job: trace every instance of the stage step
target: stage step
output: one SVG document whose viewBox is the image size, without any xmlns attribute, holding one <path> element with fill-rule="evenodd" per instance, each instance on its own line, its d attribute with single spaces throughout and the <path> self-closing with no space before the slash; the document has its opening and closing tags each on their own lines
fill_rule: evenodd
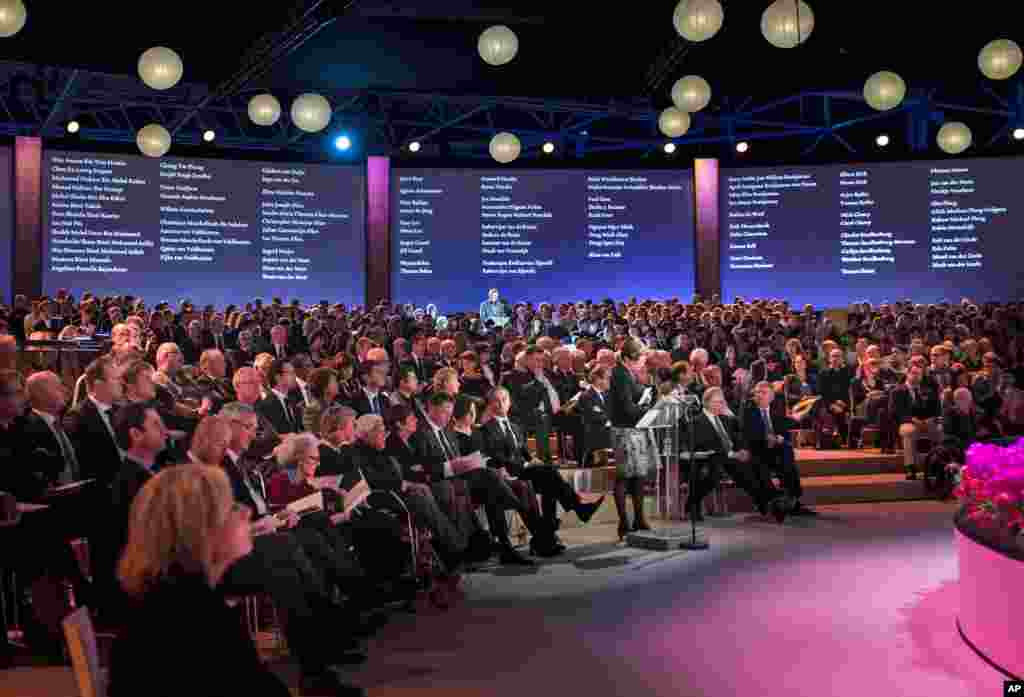
<svg viewBox="0 0 1024 697">
<path fill-rule="evenodd" d="M 808 505 L 847 504 L 851 503 L 907 501 L 932 498 L 931 494 L 925 491 L 923 482 L 919 480 L 907 481 L 904 474 L 887 474 L 828 476 L 811 477 L 802 480 L 804 494 L 802 501 Z M 744 492 L 732 487 L 725 492 L 729 512 L 748 512 L 754 510 L 752 502 Z"/>
<path fill-rule="evenodd" d="M 829 476 L 851 475 L 896 474 L 904 472 L 902 453 L 883 454 L 877 449 L 855 450 L 827 450 L 799 449 L 794 452 L 802 478 Z"/>
</svg>

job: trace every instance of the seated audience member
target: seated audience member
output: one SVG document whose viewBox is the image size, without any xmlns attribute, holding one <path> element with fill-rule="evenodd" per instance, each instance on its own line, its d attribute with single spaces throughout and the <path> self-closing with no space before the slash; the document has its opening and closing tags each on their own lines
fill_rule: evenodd
<svg viewBox="0 0 1024 697">
<path fill-rule="evenodd" d="M 768 490 L 771 473 L 779 475 L 787 500 L 785 504 L 789 515 L 815 515 L 815 512 L 801 504 L 802 488 L 789 432 L 796 424 L 774 407 L 775 393 L 772 384 L 763 380 L 755 386 L 753 401 L 747 405 L 742 420 L 744 445 L 751 453 L 751 462 L 754 473 L 762 484 L 762 490 Z"/>
<path fill-rule="evenodd" d="M 119 581 L 132 602 L 126 625 L 117 637 L 112 654 L 108 692 L 111 697 L 198 695 L 256 694 L 281 697 L 291 694 L 287 686 L 263 663 L 252 640 L 235 613 L 225 603 L 220 586 L 227 568 L 253 550 L 249 529 L 249 510 L 233 502 L 229 481 L 222 471 L 203 465 L 183 465 L 161 473 L 143 486 L 132 506 L 127 535 L 128 545 L 119 565 Z M 159 670 L 159 657 L 172 656 L 189 670 Z M 202 631 L 196 631 L 196 617 L 202 617 Z M 350 694 L 362 694 L 352 687 Z"/>
<path fill-rule="evenodd" d="M 24 452 L 30 453 L 32 457 L 21 463 L 12 463 L 7 466 L 23 468 L 34 484 L 29 491 L 9 491 L 16 494 L 23 501 L 33 500 L 47 488 L 59 484 L 64 484 L 81 479 L 81 469 L 75 450 L 63 427 L 61 420 L 68 398 L 68 391 L 55 373 L 45 371 L 32 374 L 26 382 L 27 395 L 32 409 L 25 417 L 22 435 Z"/>
<path fill-rule="evenodd" d="M 512 403 L 512 418 L 525 432 L 527 436 L 534 436 L 538 453 L 542 461 L 549 464 L 553 461 L 550 446 L 550 434 L 553 414 L 557 411 L 551 397 L 557 397 L 543 373 L 543 350 L 535 346 L 530 346 L 521 354 L 516 356 L 515 369 L 503 376 L 502 385 L 508 390 Z"/>
<path fill-rule="evenodd" d="M 390 454 L 394 449 L 388 445 L 390 436 L 383 418 L 373 414 L 366 414 L 357 419 L 355 429 L 356 442 L 352 454 L 352 460 L 355 467 L 373 490 L 392 492 L 401 497 L 417 525 L 429 529 L 434 536 L 435 548 L 449 573 L 454 573 L 461 563 L 461 557 L 467 546 L 467 536 L 459 530 L 439 507 L 428 484 L 405 479 L 402 467 L 396 458 Z M 404 415 L 406 419 L 414 419 L 405 408 L 397 407 L 388 414 Z"/>
<path fill-rule="evenodd" d="M 991 429 L 991 424 L 986 425 L 980 418 L 969 389 L 961 387 L 954 390 L 952 403 L 943 410 L 943 433 L 942 446 L 952 449 L 955 462 L 963 464 L 967 448 L 972 444 L 999 435 Z"/>
<path fill-rule="evenodd" d="M 861 418 L 865 424 L 880 426 L 887 423 L 889 418 L 889 392 L 896 386 L 881 371 L 880 359 L 875 358 L 867 358 L 861 367 L 861 375 L 851 382 L 851 394 L 853 414 Z M 892 453 L 894 445 L 890 428 L 880 432 L 882 451 Z M 852 440 L 860 435 L 850 433 Z"/>
<path fill-rule="evenodd" d="M 553 414 L 552 426 L 558 434 L 562 452 L 566 451 L 563 442 L 566 436 L 572 436 L 574 445 L 573 459 L 577 462 L 582 462 L 581 437 L 581 419 L 575 412 L 573 400 L 582 391 L 583 387 L 573 368 L 573 348 L 566 346 L 559 346 L 552 351 L 553 367 L 547 374 L 547 378 L 554 391 L 560 406 Z"/>
<path fill-rule="evenodd" d="M 459 394 L 461 386 L 457 370 L 452 367 L 442 366 L 435 372 L 430 392 L 431 394 L 442 393 L 448 394 L 454 400 Z"/>
<path fill-rule="evenodd" d="M 575 411 L 582 423 L 581 436 L 582 465 L 586 467 L 594 465 L 594 454 L 599 451 L 610 450 L 612 446 L 611 439 L 611 426 L 607 394 L 610 388 L 610 372 L 606 367 L 598 366 L 591 370 L 588 389 L 580 396 Z"/>
<path fill-rule="evenodd" d="M 594 503 L 584 503 L 568 482 L 562 478 L 555 466 L 543 464 L 531 456 L 528 450 L 524 431 L 509 419 L 510 401 L 508 391 L 503 388 L 494 388 L 487 397 L 495 418 L 482 427 L 483 453 L 490 457 L 488 466 L 498 469 L 503 476 L 530 482 L 533 488 L 541 497 L 544 520 L 549 528 L 558 529 L 557 507 L 560 503 L 564 510 L 575 512 L 582 523 L 587 523 L 603 502 L 603 497 Z"/>
<path fill-rule="evenodd" d="M 302 431 L 302 423 L 300 415 L 296 411 L 295 406 L 288 396 L 295 385 L 295 374 L 293 366 L 287 360 L 275 359 L 272 363 L 267 374 L 270 386 L 270 390 L 266 397 L 257 404 L 257 410 L 262 417 L 272 424 L 275 431 L 281 435 L 296 433 Z"/>
<path fill-rule="evenodd" d="M 350 407 L 334 404 L 326 410 L 320 420 L 320 471 L 323 476 L 341 476 L 344 482 L 350 475 L 352 471 L 351 451 L 354 440 L 356 414 Z"/>
<path fill-rule="evenodd" d="M 1014 387 L 1007 392 L 1000 409 L 998 421 L 1005 436 L 1010 437 L 1024 436 L 1024 390 Z"/>
<path fill-rule="evenodd" d="M 122 454 L 115 439 L 112 423 L 112 417 L 123 394 L 123 378 L 122 371 L 109 356 L 101 356 L 90 363 L 85 372 L 85 382 L 87 389 L 87 398 L 68 414 L 66 427 L 82 467 L 81 477 L 95 479 L 102 485 L 111 484 L 120 468 Z"/>
<path fill-rule="evenodd" d="M 478 355 L 471 351 L 464 351 L 459 358 L 461 373 L 460 379 L 462 392 L 476 399 L 481 402 L 485 401 L 487 392 L 491 389 L 492 383 L 481 371 L 480 361 Z"/>
<path fill-rule="evenodd" d="M 244 366 L 253 366 L 258 352 L 254 349 L 254 340 L 251 331 L 247 330 L 238 331 L 237 338 L 237 347 L 229 352 L 229 358 L 234 369 L 237 370 Z"/>
<path fill-rule="evenodd" d="M 827 367 L 819 372 L 817 384 L 822 406 L 819 410 L 816 427 L 821 434 L 837 433 L 846 441 L 848 434 L 851 383 L 853 379 L 852 371 L 845 363 L 843 352 L 837 347 L 829 351 Z"/>
<path fill-rule="evenodd" d="M 397 389 L 390 394 L 391 405 L 396 406 L 400 405 L 409 408 L 420 419 L 424 418 L 425 410 L 421 399 L 418 394 L 420 390 L 419 380 L 413 366 L 407 364 L 401 366 L 397 372 L 396 383 Z"/>
<path fill-rule="evenodd" d="M 379 415 L 383 415 L 385 407 L 391 402 L 385 389 L 389 378 L 389 369 L 387 363 L 379 361 L 364 362 L 361 367 L 362 380 L 363 386 L 355 395 L 351 397 L 348 404 L 359 416 L 370 413 Z"/>
<path fill-rule="evenodd" d="M 207 413 L 216 414 L 224 404 L 237 400 L 231 382 L 227 377 L 228 366 L 223 351 L 214 348 L 204 350 L 199 359 L 199 374 L 196 380 L 198 391 L 201 397 L 210 399 L 211 405 Z"/>
<path fill-rule="evenodd" d="M 328 368 L 318 368 L 310 372 L 308 386 L 309 399 L 303 411 L 303 424 L 304 430 L 316 434 L 320 433 L 320 422 L 322 415 L 326 409 L 333 405 L 338 396 L 339 390 L 336 372 Z"/>
<path fill-rule="evenodd" d="M 402 366 L 411 366 L 416 374 L 420 385 L 429 385 L 432 381 L 434 372 L 438 369 L 434 361 L 427 357 L 427 335 L 422 332 L 417 332 L 413 337 L 411 343 L 411 352 L 406 362 Z"/>
<path fill-rule="evenodd" d="M 292 347 L 289 342 L 289 332 L 286 326 L 279 324 L 275 324 L 270 331 L 270 346 L 267 352 L 276 360 L 288 360 L 294 352 Z"/>
<path fill-rule="evenodd" d="M 918 442 L 925 438 L 933 443 L 940 441 L 936 419 L 939 414 L 940 404 L 938 395 L 931 386 L 923 382 L 924 372 L 920 365 L 912 364 L 908 370 L 904 384 L 896 387 L 890 393 L 889 411 L 892 428 L 898 429 L 898 434 L 902 442 L 904 463 L 908 479 L 916 479 L 919 468 Z"/>
<path fill-rule="evenodd" d="M 417 463 L 423 467 L 428 481 L 432 484 L 439 484 L 450 478 L 457 479 L 465 482 L 475 500 L 505 510 L 515 510 L 523 518 L 532 534 L 531 548 L 541 556 L 552 556 L 559 553 L 554 541 L 554 530 L 527 508 L 496 471 L 484 465 L 472 466 L 460 460 L 461 455 L 453 435 L 448 430 L 453 411 L 452 397 L 444 393 L 437 393 L 431 397 L 426 418 L 410 441 Z M 432 488 L 440 506 L 451 516 L 454 508 L 449 487 L 433 486 Z"/>
</svg>

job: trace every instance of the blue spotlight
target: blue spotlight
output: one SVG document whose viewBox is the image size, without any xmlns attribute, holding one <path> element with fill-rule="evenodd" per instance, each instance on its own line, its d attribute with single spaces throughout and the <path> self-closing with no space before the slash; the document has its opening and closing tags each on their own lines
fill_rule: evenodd
<svg viewBox="0 0 1024 697">
<path fill-rule="evenodd" d="M 340 151 L 346 151 L 350 149 L 352 144 L 350 137 L 346 135 L 340 135 L 335 139 L 334 144 L 336 148 Z"/>
</svg>

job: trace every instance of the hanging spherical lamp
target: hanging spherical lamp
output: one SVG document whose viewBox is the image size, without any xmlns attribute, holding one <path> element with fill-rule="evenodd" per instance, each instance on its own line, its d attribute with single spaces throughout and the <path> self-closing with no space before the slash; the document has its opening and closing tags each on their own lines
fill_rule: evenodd
<svg viewBox="0 0 1024 697">
<path fill-rule="evenodd" d="M 518 51 L 518 39 L 516 35 L 509 27 L 502 25 L 495 25 L 482 32 L 478 41 L 478 50 L 481 57 L 488 65 L 499 66 L 509 63 L 516 55 Z"/>
<path fill-rule="evenodd" d="M 879 71 L 870 76 L 866 81 L 863 91 L 866 102 L 873 108 L 880 111 L 885 111 L 897 107 L 904 99 L 906 92 L 906 84 L 900 76 L 890 71 Z"/>
<path fill-rule="evenodd" d="M 171 145 L 171 135 L 161 124 L 150 124 L 140 129 L 137 135 L 137 144 L 141 152 L 149 157 L 158 158 L 167 153 Z"/>
<path fill-rule="evenodd" d="M 25 25 L 27 18 L 27 10 L 22 0 L 0 0 L 0 38 L 6 38 L 17 34 Z"/>
<path fill-rule="evenodd" d="M 792 48 L 804 43 L 814 29 L 814 16 L 810 7 L 801 0 L 777 0 L 767 7 L 762 15 L 761 30 L 765 38 L 773 45 L 779 48 Z"/>
<path fill-rule="evenodd" d="M 177 84 L 183 75 L 183 62 L 177 53 L 169 48 L 158 46 L 146 50 L 140 57 L 138 63 L 138 73 L 143 82 L 152 89 L 159 90 L 166 90 Z"/>
<path fill-rule="evenodd" d="M 674 85 L 671 94 L 674 105 L 681 110 L 690 113 L 694 113 L 706 107 L 711 99 L 712 93 L 710 85 L 704 78 L 694 75 L 689 75 L 679 79 Z"/>
<path fill-rule="evenodd" d="M 939 130 L 936 137 L 937 143 L 940 149 L 949 154 L 957 155 L 963 152 L 970 147 L 972 140 L 972 134 L 968 126 L 961 122 L 946 122 Z"/>
<path fill-rule="evenodd" d="M 326 128 L 330 121 L 332 114 L 331 107 L 327 99 L 316 93 L 305 93 L 296 98 L 292 105 L 291 116 L 294 124 L 301 130 L 311 133 L 319 132 Z"/>
<path fill-rule="evenodd" d="M 994 80 L 1004 80 L 1014 75 L 1020 68 L 1024 59 L 1020 46 L 1012 40 L 1004 39 L 992 40 L 982 48 L 978 57 L 978 64 L 981 71 L 988 78 Z"/>
<path fill-rule="evenodd" d="M 664 135 L 670 138 L 676 138 L 685 134 L 688 130 L 690 126 L 690 115 L 686 112 L 676 107 L 670 107 L 661 112 L 658 123 L 659 129 Z"/>
<path fill-rule="evenodd" d="M 272 94 L 266 93 L 253 96 L 248 103 L 248 115 L 251 121 L 257 125 L 264 126 L 270 126 L 276 123 L 280 118 L 282 111 L 281 103 Z"/>
<path fill-rule="evenodd" d="M 721 29 L 724 19 L 723 8 L 718 0 L 680 0 L 675 9 L 673 17 L 673 23 L 677 32 L 686 39 L 693 42 L 701 42 L 711 38 Z"/>
<path fill-rule="evenodd" d="M 494 160 L 500 163 L 505 164 L 512 162 L 519 157 L 521 150 L 521 143 L 517 136 L 511 133 L 506 132 L 502 132 L 495 135 L 490 142 L 489 151 Z"/>
</svg>

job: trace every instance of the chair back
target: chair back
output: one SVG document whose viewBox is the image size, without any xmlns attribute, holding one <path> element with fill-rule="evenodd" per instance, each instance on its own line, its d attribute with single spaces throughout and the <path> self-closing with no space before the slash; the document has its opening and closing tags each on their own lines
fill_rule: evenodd
<svg viewBox="0 0 1024 697">
<path fill-rule="evenodd" d="M 62 622 L 62 626 L 80 697 L 106 697 L 106 679 L 100 667 L 95 630 L 87 607 L 80 607 L 68 615 Z"/>
</svg>

